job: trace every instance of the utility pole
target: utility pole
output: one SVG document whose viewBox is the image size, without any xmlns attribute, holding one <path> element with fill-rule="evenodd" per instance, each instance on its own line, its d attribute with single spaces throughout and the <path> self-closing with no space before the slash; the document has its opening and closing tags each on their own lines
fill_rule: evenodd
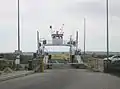
<svg viewBox="0 0 120 89">
<path fill-rule="evenodd" d="M 70 35 L 70 62 L 73 63 L 72 52 L 72 35 Z"/>
<path fill-rule="evenodd" d="M 43 45 L 40 43 L 39 32 L 38 30 L 37 33 L 37 57 L 40 61 L 39 64 L 41 65 L 38 65 L 40 69 L 39 69 L 36 71 L 44 72 L 44 68 L 43 55 L 41 53 L 41 49 L 39 48 Z M 42 53 L 43 53 L 43 52 L 42 51 Z"/>
<path fill-rule="evenodd" d="M 19 17 L 20 19 L 19 12 L 19 0 L 18 1 L 17 5 L 18 3 L 17 7 L 18 6 L 17 10 L 18 8 L 18 29 L 17 27 L 18 33 L 18 45 L 17 52 L 16 55 L 17 53 L 15 63 L 16 65 L 16 69 L 19 70 L 20 58 L 20 54 L 21 56 L 20 51 L 20 21 Z"/>
<path fill-rule="evenodd" d="M 18 1 L 18 50 L 20 53 L 20 22 L 19 9 L 19 0 Z"/>
<path fill-rule="evenodd" d="M 86 44 L 86 19 L 84 17 L 84 58 L 85 60 L 85 56 Z"/>
<path fill-rule="evenodd" d="M 78 52 L 78 31 L 76 31 L 76 49 Z"/>
<path fill-rule="evenodd" d="M 106 35 L 107 45 L 106 44 L 107 48 L 107 61 L 104 61 L 104 72 L 109 72 L 109 67 L 108 69 L 109 65 L 109 19 L 108 12 L 109 14 L 108 7 L 108 0 L 106 0 L 106 29 L 107 35 L 106 33 L 107 37 Z"/>
<path fill-rule="evenodd" d="M 70 55 L 72 55 L 72 35 L 70 35 Z"/>
<path fill-rule="evenodd" d="M 39 32 L 37 30 L 37 56 L 40 56 L 40 43 L 39 36 Z"/>
<path fill-rule="evenodd" d="M 108 17 L 109 9 L 108 11 L 109 7 L 108 4 L 108 0 L 106 0 L 106 10 L 107 20 L 107 24 L 106 22 L 107 26 L 107 61 L 109 58 L 109 15 Z"/>
</svg>

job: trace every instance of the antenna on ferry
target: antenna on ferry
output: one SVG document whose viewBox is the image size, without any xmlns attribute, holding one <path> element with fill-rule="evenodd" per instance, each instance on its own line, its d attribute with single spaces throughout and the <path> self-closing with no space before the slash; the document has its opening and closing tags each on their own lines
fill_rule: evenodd
<svg viewBox="0 0 120 89">
<path fill-rule="evenodd" d="M 53 28 L 50 24 L 51 33 L 53 34 L 55 31 L 53 31 Z"/>
<path fill-rule="evenodd" d="M 63 34 L 64 32 L 63 33 L 64 24 L 62 24 L 62 27 L 60 29 L 61 32 L 59 32 Z"/>
<path fill-rule="evenodd" d="M 52 26 L 50 24 L 50 28 L 52 31 Z"/>
</svg>

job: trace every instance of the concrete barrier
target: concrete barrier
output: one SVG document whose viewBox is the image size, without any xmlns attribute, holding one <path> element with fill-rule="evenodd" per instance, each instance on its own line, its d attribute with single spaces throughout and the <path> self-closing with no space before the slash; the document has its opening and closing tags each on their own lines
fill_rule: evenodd
<svg viewBox="0 0 120 89">
<path fill-rule="evenodd" d="M 21 73 L 23 72 L 16 73 L 18 72 L 14 73 L 13 73 L 5 75 L 1 75 L 0 78 L 0 82 L 8 80 L 17 78 L 27 76 L 35 73 L 32 71 L 27 71 L 29 72 L 25 72 Z"/>
</svg>

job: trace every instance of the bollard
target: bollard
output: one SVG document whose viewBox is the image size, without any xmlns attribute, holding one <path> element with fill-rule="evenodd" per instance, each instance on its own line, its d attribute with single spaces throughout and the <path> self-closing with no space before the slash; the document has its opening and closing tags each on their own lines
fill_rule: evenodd
<svg viewBox="0 0 120 89">
<path fill-rule="evenodd" d="M 32 60 L 29 60 L 28 63 L 28 67 L 29 65 L 28 70 L 32 70 L 33 69 Z"/>
<path fill-rule="evenodd" d="M 44 72 L 44 63 L 42 58 L 40 61 L 40 72 Z"/>
</svg>

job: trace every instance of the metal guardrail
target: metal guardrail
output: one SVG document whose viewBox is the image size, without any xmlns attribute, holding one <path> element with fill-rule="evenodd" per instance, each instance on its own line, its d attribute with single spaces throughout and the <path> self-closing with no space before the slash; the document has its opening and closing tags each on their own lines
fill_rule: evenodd
<svg viewBox="0 0 120 89">
<path fill-rule="evenodd" d="M 60 65 L 63 64 L 85 64 L 83 63 L 46 63 L 46 65 L 47 65 L 51 64 L 49 65 L 54 64 Z"/>
</svg>

